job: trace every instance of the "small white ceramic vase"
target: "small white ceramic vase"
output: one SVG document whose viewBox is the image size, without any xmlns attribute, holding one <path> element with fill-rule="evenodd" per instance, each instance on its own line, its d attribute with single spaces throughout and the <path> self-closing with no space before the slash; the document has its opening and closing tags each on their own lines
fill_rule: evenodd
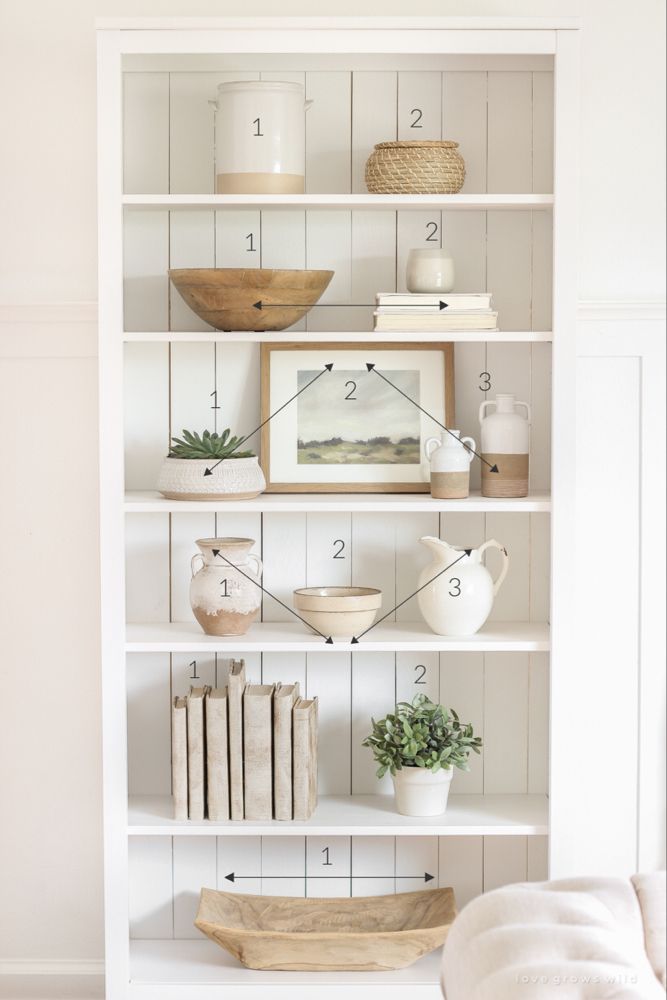
<svg viewBox="0 0 667 1000">
<path fill-rule="evenodd" d="M 262 563 L 259 557 L 249 551 L 255 543 L 252 538 L 200 538 L 196 543 L 200 550 L 191 560 L 192 579 L 190 586 L 190 602 L 195 617 L 207 635 L 224 636 L 243 635 L 257 617 L 261 602 L 261 589 L 257 584 L 261 581 Z M 200 561 L 199 569 L 195 568 Z"/>
<path fill-rule="evenodd" d="M 421 612 L 428 625 L 436 634 L 446 636 L 467 636 L 475 634 L 487 620 L 493 606 L 493 602 L 506 576 L 509 565 L 509 559 L 506 549 L 495 540 L 489 540 L 477 549 L 461 549 L 453 547 L 436 537 L 426 536 L 419 540 L 432 551 L 433 561 L 420 573 L 418 600 Z M 500 549 L 503 559 L 501 572 L 495 582 L 482 562 L 482 554 L 491 547 Z"/>
<path fill-rule="evenodd" d="M 470 468 L 476 446 L 474 439 L 467 437 L 462 438 L 459 430 L 443 431 L 440 438 L 434 437 L 427 439 L 424 444 L 424 454 L 430 465 L 431 496 L 440 499 L 459 499 L 468 497 Z"/>
<path fill-rule="evenodd" d="M 158 490 L 165 498 L 180 500 L 228 500 L 251 499 L 262 493 L 266 486 L 266 482 L 256 456 L 244 458 L 230 458 L 217 463 L 215 459 L 194 459 L 166 458 L 160 470 L 158 482 Z M 205 475 L 207 469 L 211 469 L 211 475 Z"/>
<path fill-rule="evenodd" d="M 441 769 L 435 773 L 428 768 L 412 767 L 404 767 L 392 776 L 397 810 L 403 816 L 434 816 L 443 814 L 446 810 L 449 792 L 454 769 Z"/>
<path fill-rule="evenodd" d="M 414 248 L 409 251 L 406 272 L 406 284 L 409 291 L 413 293 L 444 293 L 453 291 L 455 278 L 454 261 L 446 251 L 439 248 Z"/>
<path fill-rule="evenodd" d="M 517 401 L 512 394 L 497 394 L 495 400 L 486 400 L 480 404 L 479 415 L 481 431 L 482 479 L 481 495 L 488 497 L 522 497 L 528 495 L 531 409 L 528 403 Z M 487 415 L 487 408 L 494 406 L 496 411 Z M 494 473 L 490 471 L 493 466 L 497 466 L 498 472 Z"/>
</svg>

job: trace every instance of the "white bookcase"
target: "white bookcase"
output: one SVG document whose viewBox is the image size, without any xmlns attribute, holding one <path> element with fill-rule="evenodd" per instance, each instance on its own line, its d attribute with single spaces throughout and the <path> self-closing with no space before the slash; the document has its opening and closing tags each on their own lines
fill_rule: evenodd
<svg viewBox="0 0 667 1000">
<path fill-rule="evenodd" d="M 560 874 L 567 850 L 571 765 L 563 748 L 568 736 L 568 700 L 577 688 L 573 617 L 574 396 L 578 94 L 578 30 L 570 19 L 190 19 L 101 21 L 99 31 L 100 403 L 107 997 L 171 1000 L 337 997 L 439 997 L 437 953 L 396 974 L 253 973 L 243 968 L 193 929 L 200 886 L 268 894 L 363 895 L 420 888 L 428 871 L 435 885 L 454 885 L 459 904 L 499 884 Z M 259 424 L 259 343 L 269 340 L 370 341 L 375 291 L 401 289 L 407 251 L 435 232 L 457 259 L 458 288 L 493 291 L 502 332 L 455 335 L 456 425 L 476 436 L 481 372 L 490 372 L 493 391 L 513 392 L 533 405 L 530 495 L 520 500 L 482 499 L 476 463 L 468 501 L 435 501 L 427 495 L 270 495 L 228 504 L 167 501 L 154 491 L 171 432 L 212 427 L 211 392 L 218 390 L 218 426 L 246 432 Z M 307 695 L 321 699 L 320 806 L 308 823 L 198 823 L 173 821 L 170 803 L 170 698 L 187 690 L 192 675 L 221 685 L 231 656 L 244 656 L 253 681 L 299 680 Z M 488 624 L 470 640 L 439 638 L 425 626 L 412 599 L 356 647 L 340 641 L 327 649 L 272 599 L 264 598 L 261 620 L 239 640 L 208 638 L 193 621 L 187 597 L 195 538 L 217 534 L 254 537 L 265 565 L 264 586 L 288 603 L 294 586 L 356 582 L 383 588 L 386 611 L 414 590 L 423 559 L 416 539 L 430 533 L 473 546 L 496 536 L 510 551 L 511 570 Z M 300 196 L 215 196 L 211 99 L 219 82 L 239 77 L 301 80 L 314 104 L 307 117 L 306 195 Z M 419 690 L 454 706 L 483 736 L 486 750 L 468 774 L 457 773 L 448 814 L 434 820 L 413 820 L 396 814 L 361 742 L 371 719 Z M 273 334 L 222 333 L 204 326 L 168 286 L 169 266 L 329 267 L 336 272 L 324 299 L 294 330 Z M 374 196 L 366 193 L 362 169 L 374 142 L 409 136 L 410 108 L 423 110 L 421 138 L 457 138 L 468 167 L 464 190 L 453 196 Z M 334 540 L 344 540 L 347 559 L 332 561 Z"/>
</svg>

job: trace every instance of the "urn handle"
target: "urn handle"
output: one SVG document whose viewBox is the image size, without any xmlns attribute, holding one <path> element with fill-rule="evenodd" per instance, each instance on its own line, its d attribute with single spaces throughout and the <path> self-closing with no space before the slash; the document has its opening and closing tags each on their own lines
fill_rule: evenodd
<svg viewBox="0 0 667 1000">
<path fill-rule="evenodd" d="M 480 557 L 486 549 L 492 547 L 497 548 L 501 552 L 503 559 L 502 567 L 499 575 L 493 584 L 493 588 L 494 598 L 498 593 L 500 588 L 507 574 L 509 566 L 509 557 L 506 548 L 494 539 L 485 542 L 478 550 Z"/>
<path fill-rule="evenodd" d="M 435 449 L 441 446 L 441 441 L 436 437 L 429 437 L 424 443 L 423 450 L 427 461 L 431 462 L 431 457 Z M 433 445 L 433 447 L 429 446 Z"/>
<path fill-rule="evenodd" d="M 468 459 L 471 464 L 472 462 L 476 447 L 476 441 L 471 437 L 464 437 L 459 440 L 461 440 L 461 444 L 465 446 L 468 454 Z"/>
<path fill-rule="evenodd" d="M 532 422 L 531 407 L 527 402 L 515 401 L 515 408 L 521 407 L 525 408 L 526 414 L 527 423 L 530 425 Z"/>
<path fill-rule="evenodd" d="M 263 565 L 261 560 L 255 553 L 250 553 L 248 556 L 248 561 L 251 561 L 255 563 L 255 574 L 260 580 L 262 575 L 263 569 Z"/>
<path fill-rule="evenodd" d="M 193 578 L 199 570 L 202 569 L 205 564 L 204 556 L 200 553 L 196 553 L 191 560 L 191 574 Z M 195 560 L 201 560 L 201 566 L 197 569 L 195 569 Z"/>
<path fill-rule="evenodd" d="M 489 406 L 496 406 L 496 400 L 485 400 L 480 404 L 478 418 L 481 425 L 486 415 L 486 408 Z"/>
</svg>

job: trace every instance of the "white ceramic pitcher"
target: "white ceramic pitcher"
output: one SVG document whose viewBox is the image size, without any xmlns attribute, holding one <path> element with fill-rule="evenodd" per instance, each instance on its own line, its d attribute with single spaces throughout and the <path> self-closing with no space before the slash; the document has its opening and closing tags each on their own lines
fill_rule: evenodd
<svg viewBox="0 0 667 1000">
<path fill-rule="evenodd" d="M 451 546 L 442 540 L 432 536 L 424 536 L 419 541 L 431 550 L 434 560 L 420 573 L 419 586 L 423 587 L 418 594 L 419 607 L 426 622 L 436 634 L 447 636 L 466 636 L 475 634 L 486 621 L 491 611 L 494 599 L 506 576 L 509 565 L 509 557 L 504 546 L 495 540 L 489 540 L 477 549 L 462 549 Z M 483 552 L 492 547 L 500 550 L 503 557 L 503 566 L 495 582 L 482 562 Z"/>
<path fill-rule="evenodd" d="M 211 101 L 215 108 L 216 193 L 239 193 L 298 194 L 304 192 L 305 174 L 305 112 L 313 102 L 305 100 L 304 85 L 295 82 L 273 81 L 232 81 L 219 85 L 217 101 Z"/>
<path fill-rule="evenodd" d="M 440 438 L 434 437 L 428 438 L 424 444 L 424 454 L 430 464 L 431 495 L 435 498 L 444 499 L 455 499 L 466 498 L 469 494 L 469 473 L 476 446 L 474 439 L 470 437 L 462 437 L 459 430 L 443 431 Z"/>
</svg>

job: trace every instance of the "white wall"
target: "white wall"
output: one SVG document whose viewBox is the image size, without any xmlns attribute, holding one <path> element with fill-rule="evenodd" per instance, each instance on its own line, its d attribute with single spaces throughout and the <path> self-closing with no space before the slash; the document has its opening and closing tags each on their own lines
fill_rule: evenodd
<svg viewBox="0 0 667 1000">
<path fill-rule="evenodd" d="M 0 732 L 0 783 L 3 814 L 12 824 L 0 826 L 0 972 L 21 971 L 16 961 L 100 959 L 102 951 L 99 691 L 96 560 L 96 395 L 94 314 L 86 308 L 72 310 L 72 303 L 94 303 L 96 292 L 95 147 L 95 58 L 93 18 L 98 15 L 239 14 L 238 4 L 214 2 L 50 0 L 5 0 L 0 11 L 0 119 L 3 123 L 2 183 L 0 187 L 0 410 L 3 420 L 0 536 L 3 708 Z M 585 300 L 650 300 L 664 297 L 664 3 L 660 0 L 637 0 L 630 9 L 624 0 L 486 0 L 410 0 L 384 0 L 382 14 L 579 15 L 583 18 L 583 80 L 580 297 Z M 376 14 L 376 1 L 340 0 L 335 4 L 283 1 L 281 14 Z M 244 14 L 276 14 L 273 0 L 250 0 Z M 34 934 L 35 906 L 49 934 Z"/>
</svg>

